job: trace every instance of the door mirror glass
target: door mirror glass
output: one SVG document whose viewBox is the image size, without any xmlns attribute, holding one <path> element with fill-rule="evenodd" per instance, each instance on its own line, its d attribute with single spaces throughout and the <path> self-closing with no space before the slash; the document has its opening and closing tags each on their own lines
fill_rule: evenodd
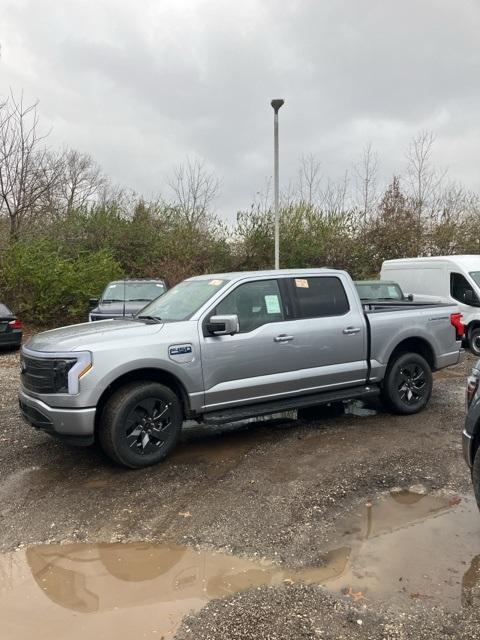
<svg viewBox="0 0 480 640">
<path fill-rule="evenodd" d="M 412 294 L 408 294 L 406 297 L 407 300 L 411 302 L 414 301 L 414 295 Z"/>
<path fill-rule="evenodd" d="M 238 317 L 235 313 L 231 315 L 221 315 L 211 316 L 207 325 L 207 329 L 210 334 L 218 336 L 221 335 L 232 335 L 239 332 L 239 324 Z"/>
<path fill-rule="evenodd" d="M 89 305 L 91 309 L 92 309 L 98 305 L 99 299 L 97 298 L 90 298 L 89 301 Z"/>
</svg>

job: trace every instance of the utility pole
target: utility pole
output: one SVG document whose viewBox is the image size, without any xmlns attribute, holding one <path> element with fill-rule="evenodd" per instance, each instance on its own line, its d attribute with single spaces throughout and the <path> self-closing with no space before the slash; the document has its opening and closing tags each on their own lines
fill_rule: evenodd
<svg viewBox="0 0 480 640">
<path fill-rule="evenodd" d="M 279 138 L 278 115 L 278 111 L 284 103 L 284 99 L 272 99 L 271 104 L 274 110 L 274 198 L 275 220 L 275 269 L 279 269 Z"/>
</svg>

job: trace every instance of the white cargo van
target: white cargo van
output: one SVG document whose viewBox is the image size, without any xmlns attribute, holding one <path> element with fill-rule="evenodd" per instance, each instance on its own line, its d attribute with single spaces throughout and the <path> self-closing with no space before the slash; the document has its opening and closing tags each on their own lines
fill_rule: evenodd
<svg viewBox="0 0 480 640">
<path fill-rule="evenodd" d="M 457 302 L 463 317 L 463 321 L 467 328 L 466 334 L 468 343 L 474 355 L 480 356 L 480 255 L 452 255 L 447 256 L 412 258 L 389 260 L 383 262 L 380 276 L 382 280 L 393 280 L 399 283 L 405 293 L 412 294 L 417 302 L 417 295 L 421 298 L 448 302 Z"/>
</svg>

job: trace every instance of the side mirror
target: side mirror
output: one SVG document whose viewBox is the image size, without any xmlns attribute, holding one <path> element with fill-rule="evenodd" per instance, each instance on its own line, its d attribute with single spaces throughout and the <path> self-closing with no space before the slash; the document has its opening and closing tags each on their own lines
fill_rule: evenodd
<svg viewBox="0 0 480 640">
<path fill-rule="evenodd" d="M 408 301 L 413 302 L 414 298 L 414 295 L 412 294 L 408 294 L 406 297 Z"/>
<path fill-rule="evenodd" d="M 239 332 L 239 323 L 237 315 L 226 315 L 222 316 L 211 316 L 206 326 L 209 333 L 216 336 L 223 335 L 232 335 Z"/>
<path fill-rule="evenodd" d="M 98 304 L 99 300 L 98 298 L 90 298 L 89 301 L 89 305 L 90 309 L 91 309 L 95 308 Z"/>
</svg>

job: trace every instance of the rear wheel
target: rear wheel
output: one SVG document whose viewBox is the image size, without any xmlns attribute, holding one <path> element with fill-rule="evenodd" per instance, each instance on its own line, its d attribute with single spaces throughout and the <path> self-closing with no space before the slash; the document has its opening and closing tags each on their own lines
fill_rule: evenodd
<svg viewBox="0 0 480 640">
<path fill-rule="evenodd" d="M 469 333 L 469 346 L 471 351 L 475 356 L 480 357 L 480 325 L 472 329 Z"/>
<path fill-rule="evenodd" d="M 183 419 L 181 404 L 177 396 L 167 387 L 155 382 L 135 382 L 124 386 L 111 396 L 103 411 L 99 433 L 99 441 L 104 452 L 117 463 L 130 468 L 142 468 L 159 462 L 166 457 L 176 444 L 181 430 Z"/>
<path fill-rule="evenodd" d="M 433 384 L 431 368 L 423 357 L 415 353 L 401 353 L 396 356 L 388 366 L 382 389 L 382 399 L 389 409 L 395 413 L 402 414 L 412 414 L 421 411 L 427 404 L 431 395 Z"/>
</svg>

